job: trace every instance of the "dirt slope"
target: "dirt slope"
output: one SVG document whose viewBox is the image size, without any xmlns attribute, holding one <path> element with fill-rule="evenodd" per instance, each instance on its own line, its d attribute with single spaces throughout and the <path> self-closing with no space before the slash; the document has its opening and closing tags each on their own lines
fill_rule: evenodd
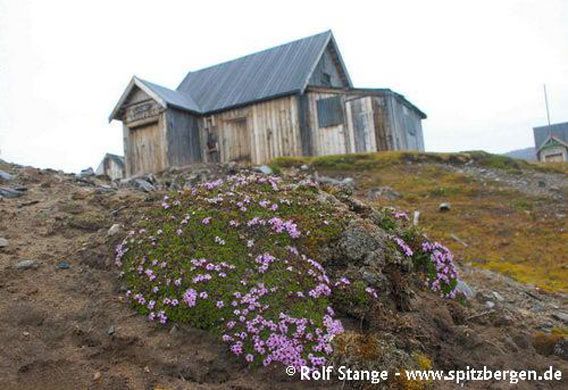
<svg viewBox="0 0 568 390">
<path fill-rule="evenodd" d="M 107 232 L 113 224 L 129 225 L 133 218 L 163 195 L 161 191 L 147 193 L 133 188 L 116 188 L 106 181 L 93 178 L 78 178 L 58 172 L 18 167 L 0 162 L 0 169 L 15 176 L 10 182 L 1 182 L 0 186 L 27 187 L 21 197 L 0 199 L 0 236 L 9 241 L 0 251 L 0 383 L 3 388 L 25 389 L 108 388 L 117 389 L 184 388 L 302 388 L 304 384 L 290 381 L 281 370 L 275 368 L 250 371 L 230 355 L 223 344 L 203 331 L 150 324 L 123 302 L 117 271 L 111 266 L 114 245 L 121 239 L 121 233 L 109 236 Z M 391 316 L 386 313 L 378 318 L 384 337 L 393 334 L 401 339 L 416 340 L 431 358 L 435 367 L 449 368 L 470 364 L 484 364 L 494 367 L 546 369 L 551 364 L 568 374 L 568 362 L 552 355 L 537 342 L 536 332 L 543 331 L 550 336 L 553 329 L 563 329 L 566 325 L 554 315 L 568 312 L 568 299 L 562 294 L 546 294 L 493 273 L 462 265 L 463 278 L 476 290 L 476 297 L 464 306 L 454 302 L 439 304 L 428 294 L 417 293 L 407 311 Z M 31 260 L 29 267 L 22 270 L 22 260 Z M 522 384 L 518 388 L 533 388 L 534 384 Z M 474 383 L 468 388 L 488 388 Z M 551 384 L 541 384 L 537 388 L 550 388 Z M 486 301 L 492 301 L 495 306 L 488 308 Z M 199 172 L 191 174 L 199 180 Z M 555 385 L 562 388 L 565 382 Z"/>
</svg>

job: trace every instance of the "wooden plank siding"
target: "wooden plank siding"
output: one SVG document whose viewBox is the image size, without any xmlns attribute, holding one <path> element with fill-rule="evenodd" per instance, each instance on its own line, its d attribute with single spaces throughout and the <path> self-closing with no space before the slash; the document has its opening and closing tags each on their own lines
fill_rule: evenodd
<svg viewBox="0 0 568 390">
<path fill-rule="evenodd" d="M 212 132 L 217 137 L 220 150 L 220 161 L 225 162 L 236 160 L 242 160 L 242 150 L 248 150 L 248 160 L 254 164 L 266 163 L 277 157 L 284 156 L 297 156 L 302 154 L 298 108 L 298 103 L 295 96 L 288 96 L 254 104 L 245 108 L 235 109 L 207 116 L 200 122 L 203 133 Z M 210 156 L 206 160 L 211 161 Z"/>
<path fill-rule="evenodd" d="M 372 97 L 372 107 L 375 130 L 375 136 L 377 151 L 394 150 L 393 143 L 393 138 L 389 124 L 389 115 L 387 110 L 386 99 L 383 97 Z"/>
<path fill-rule="evenodd" d="M 385 96 L 388 115 L 387 126 L 387 134 L 392 140 L 391 146 L 393 150 L 424 150 L 423 136 L 420 116 L 415 112 L 407 107 L 400 99 L 393 95 Z"/>
<path fill-rule="evenodd" d="M 318 100 L 342 95 L 337 93 L 323 92 L 307 92 L 309 115 L 309 126 L 312 131 L 313 149 L 313 154 L 317 156 L 335 154 L 341 154 L 351 152 L 351 137 L 349 133 L 349 129 L 345 122 L 337 125 L 325 127 L 320 127 L 318 119 L 317 104 Z"/>
<path fill-rule="evenodd" d="M 164 107 L 140 90 L 134 90 L 121 109 L 121 119 L 124 125 L 125 165 L 127 177 L 162 171 L 170 167 L 181 167 L 197 162 L 225 162 L 234 161 L 264 164 L 279 156 L 323 155 L 390 150 L 424 150 L 420 113 L 406 106 L 404 99 L 393 93 L 336 88 L 310 87 L 306 93 L 276 98 L 207 115 L 199 115 L 173 107 Z"/>
<path fill-rule="evenodd" d="M 161 171 L 168 167 L 166 143 L 166 135 L 165 114 L 160 114 L 157 121 L 148 121 L 132 126 L 125 126 L 125 130 L 127 141 L 125 149 L 126 171 L 128 176 L 134 176 L 149 173 L 153 173 Z"/>
<path fill-rule="evenodd" d="M 194 115 L 185 111 L 172 108 L 166 111 L 167 125 L 167 154 L 169 166 L 180 167 L 188 165 L 194 162 L 202 161 L 202 146 L 199 133 L 199 119 Z"/>
<path fill-rule="evenodd" d="M 140 89 L 135 88 L 122 106 L 123 133 L 126 177 L 161 171 L 168 167 L 168 157 L 166 143 L 166 131 L 167 127 L 166 110 Z"/>
<path fill-rule="evenodd" d="M 346 99 L 346 105 L 348 132 L 351 139 L 351 152 L 371 152 L 377 150 L 375 131 L 375 123 L 373 111 L 372 97 L 366 96 L 364 97 L 359 97 Z"/>
</svg>

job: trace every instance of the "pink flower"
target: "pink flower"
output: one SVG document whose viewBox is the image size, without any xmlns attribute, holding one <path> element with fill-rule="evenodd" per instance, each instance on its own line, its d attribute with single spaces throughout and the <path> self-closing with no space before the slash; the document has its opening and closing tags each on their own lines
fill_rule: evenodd
<svg viewBox="0 0 568 390">
<path fill-rule="evenodd" d="M 183 298 L 184 302 L 190 307 L 194 307 L 196 303 L 197 293 L 196 291 L 192 289 L 187 289 L 183 296 Z"/>
<path fill-rule="evenodd" d="M 365 290 L 366 292 L 374 298 L 378 298 L 378 296 L 376 292 L 376 290 L 371 287 L 367 287 Z"/>
</svg>

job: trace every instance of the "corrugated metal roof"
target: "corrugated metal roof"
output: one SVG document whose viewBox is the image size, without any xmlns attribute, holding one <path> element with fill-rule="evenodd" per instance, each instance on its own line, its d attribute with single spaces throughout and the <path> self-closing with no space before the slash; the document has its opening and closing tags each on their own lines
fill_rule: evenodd
<svg viewBox="0 0 568 390">
<path fill-rule="evenodd" d="M 202 110 L 202 112 L 213 112 L 269 98 L 302 91 L 321 56 L 332 36 L 331 30 L 322 33 L 249 55 L 230 61 L 189 73 L 177 88 L 178 93 L 189 94 Z"/>
<path fill-rule="evenodd" d="M 163 99 L 166 104 L 183 109 L 199 113 L 201 110 L 199 106 L 195 102 L 189 94 L 181 93 L 177 91 L 169 89 L 153 83 L 137 78 L 141 82 L 148 88 L 152 90 L 156 94 Z"/>
<path fill-rule="evenodd" d="M 568 122 L 563 123 L 553 124 L 549 126 L 542 126 L 533 128 L 535 143 L 536 148 L 539 149 L 550 136 L 552 136 L 563 142 L 568 143 Z"/>
</svg>

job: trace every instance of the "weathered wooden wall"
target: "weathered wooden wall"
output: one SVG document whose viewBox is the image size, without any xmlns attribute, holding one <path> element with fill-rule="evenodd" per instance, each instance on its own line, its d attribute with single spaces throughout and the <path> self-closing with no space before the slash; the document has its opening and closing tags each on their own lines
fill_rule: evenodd
<svg viewBox="0 0 568 390">
<path fill-rule="evenodd" d="M 393 148 L 396 150 L 415 150 L 424 151 L 423 136 L 421 122 L 421 117 L 413 110 L 406 106 L 402 100 L 393 94 L 388 95 L 390 96 L 386 96 L 387 104 L 387 109 L 389 113 L 389 121 L 390 129 L 393 139 Z"/>
<path fill-rule="evenodd" d="M 115 159 L 107 155 L 103 159 L 100 164 L 95 171 L 97 175 L 106 175 L 113 180 L 119 179 L 123 178 L 125 174 L 124 169 L 124 164 L 116 161 Z"/>
<path fill-rule="evenodd" d="M 167 122 L 165 109 L 139 89 L 134 89 L 131 95 L 124 103 L 122 116 L 124 145 L 125 167 L 127 177 L 161 171 L 168 167 L 166 130 Z"/>
<path fill-rule="evenodd" d="M 242 161 L 260 165 L 280 156 L 321 155 L 408 149 L 423 150 L 421 119 L 419 113 L 408 107 L 398 95 L 388 92 L 316 87 L 310 87 L 305 94 L 277 98 L 201 117 L 172 107 L 166 109 L 140 90 L 135 89 L 123 105 L 121 117 L 124 125 L 124 135 L 126 175 L 131 176 L 160 171 L 172 166 L 182 166 L 201 161 Z"/>
<path fill-rule="evenodd" d="M 167 126 L 167 154 L 169 166 L 181 167 L 202 160 L 202 149 L 199 131 L 199 120 L 196 116 L 184 111 L 173 108 L 166 110 Z"/>
<path fill-rule="evenodd" d="M 149 173 L 153 173 L 161 171 L 168 168 L 166 130 L 166 125 L 165 114 L 160 114 L 156 121 L 148 121 L 142 124 L 137 124 L 134 126 L 124 125 L 125 141 L 125 161 L 127 176 L 134 176 Z"/>
<path fill-rule="evenodd" d="M 348 132 L 349 130 L 345 122 L 335 125 L 324 127 L 320 127 L 318 118 L 317 101 L 323 99 L 344 95 L 338 93 L 322 91 L 307 92 L 309 115 L 309 125 L 313 147 L 313 155 L 319 156 L 333 154 L 343 154 L 351 151 L 351 137 Z M 345 112 L 343 116 L 345 119 Z"/>
<path fill-rule="evenodd" d="M 255 164 L 265 163 L 276 157 L 302 155 L 302 149 L 300 141 L 300 130 L 297 98 L 292 96 L 257 103 L 243 108 L 235 109 L 211 115 L 202 119 L 201 124 L 202 132 L 206 135 L 209 131 L 217 138 L 219 146 L 220 161 L 247 160 Z M 211 161 L 211 155 L 204 148 L 205 154 L 209 154 L 205 160 Z"/>
<path fill-rule="evenodd" d="M 301 155 L 306 156 L 310 156 L 314 155 L 313 134 L 311 122 L 310 103 L 307 94 L 297 95 L 296 99 L 297 103 L 296 104 L 298 111 L 299 128 L 301 149 Z"/>
<path fill-rule="evenodd" d="M 416 110 L 408 107 L 404 100 L 397 95 L 389 91 L 369 90 L 335 90 L 327 88 L 311 87 L 304 98 L 299 98 L 300 108 L 305 100 L 305 119 L 301 116 L 303 142 L 310 141 L 310 155 L 321 155 L 388 150 L 424 150 L 421 116 Z M 322 127 L 319 119 L 325 119 L 326 112 L 318 112 L 318 101 L 336 96 L 341 98 L 344 117 L 343 123 Z M 320 104 L 320 109 L 327 107 Z"/>
<path fill-rule="evenodd" d="M 375 129 L 375 135 L 377 150 L 378 151 L 394 150 L 394 141 L 389 118 L 390 118 L 389 109 L 386 98 L 382 96 L 372 96 L 372 106 Z"/>
<path fill-rule="evenodd" d="M 348 84 L 341 72 L 341 68 L 337 61 L 335 54 L 331 51 L 331 47 L 329 45 L 324 52 L 320 60 L 310 78 L 308 85 L 314 86 L 337 87 L 347 87 Z"/>
<path fill-rule="evenodd" d="M 368 95 L 363 97 L 348 97 L 345 102 L 346 106 L 348 130 L 352 145 L 351 152 L 368 152 L 377 151 L 375 128 L 375 119 L 373 113 L 373 98 Z"/>
</svg>

